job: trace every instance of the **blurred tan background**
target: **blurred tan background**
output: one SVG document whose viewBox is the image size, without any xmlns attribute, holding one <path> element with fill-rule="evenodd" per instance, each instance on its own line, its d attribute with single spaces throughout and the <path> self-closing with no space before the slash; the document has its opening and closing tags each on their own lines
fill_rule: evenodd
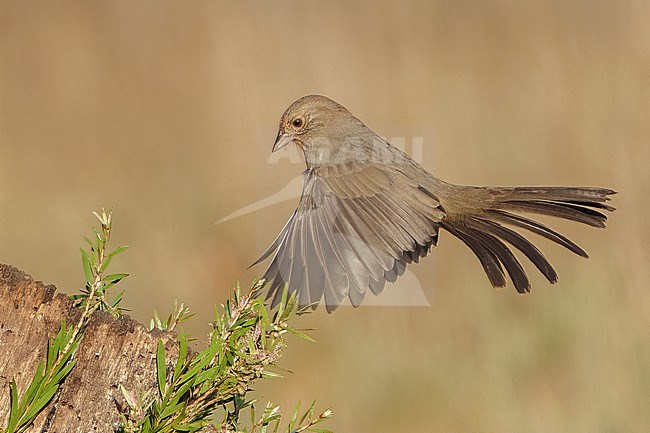
<svg viewBox="0 0 650 433">
<path fill-rule="evenodd" d="M 286 158 L 273 165 L 268 162 L 280 115 L 293 100 L 307 93 L 323 93 L 339 101 L 371 127 L 385 136 L 423 136 L 423 165 L 446 180 L 470 184 L 583 185 L 608 186 L 620 191 L 613 203 L 619 208 L 604 231 L 568 223 L 554 223 L 592 254 L 586 261 L 547 241 L 535 238 L 559 271 L 561 282 L 551 287 L 527 264 L 534 285 L 532 294 L 518 297 L 512 288 L 494 293 L 473 254 L 445 233 L 436 252 L 413 270 L 432 306 L 343 308 L 330 316 L 321 311 L 300 319 L 300 326 L 313 327 L 317 345 L 294 340 L 281 363 L 296 373 L 261 387 L 259 393 L 284 405 L 317 398 L 322 408 L 332 405 L 336 416 L 328 426 L 339 433 L 450 432 L 650 432 L 650 233 L 648 197 L 650 178 L 650 3 L 642 1 L 515 1 L 329 2 L 85 1 L 53 2 L 0 0 L 0 259 L 68 292 L 77 291 L 83 279 L 78 249 L 95 222 L 90 210 L 115 207 L 114 245 L 129 244 L 132 248 L 113 263 L 113 270 L 130 272 L 125 302 L 135 317 L 147 323 L 154 308 L 167 313 L 176 297 L 197 312 L 188 329 L 199 338 L 206 334 L 215 304 L 222 302 L 237 279 L 247 286 L 265 267 L 247 268 L 274 238 L 297 203 L 293 199 L 219 225 L 219 218 L 279 191 L 305 167 Z"/>
</svg>

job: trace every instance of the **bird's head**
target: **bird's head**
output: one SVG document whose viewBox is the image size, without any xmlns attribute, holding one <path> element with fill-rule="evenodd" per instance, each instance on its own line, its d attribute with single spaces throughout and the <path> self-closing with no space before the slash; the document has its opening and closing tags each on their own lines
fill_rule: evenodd
<svg viewBox="0 0 650 433">
<path fill-rule="evenodd" d="M 277 137 L 273 148 L 274 152 L 292 143 L 296 144 L 304 151 L 307 164 L 323 162 L 322 159 L 339 154 L 343 151 L 356 147 L 373 134 L 365 125 L 340 104 L 324 96 L 318 95 L 309 95 L 301 98 L 292 103 L 282 116 Z"/>
</svg>

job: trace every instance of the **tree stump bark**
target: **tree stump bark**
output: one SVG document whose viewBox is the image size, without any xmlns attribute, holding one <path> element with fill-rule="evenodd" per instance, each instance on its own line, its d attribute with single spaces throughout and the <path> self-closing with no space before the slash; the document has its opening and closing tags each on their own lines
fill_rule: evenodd
<svg viewBox="0 0 650 433">
<path fill-rule="evenodd" d="M 145 326 L 126 315 L 116 319 L 106 313 L 96 312 L 91 318 L 76 354 L 77 363 L 60 388 L 58 395 L 38 417 L 30 428 L 29 432 L 58 432 L 63 433 L 112 432 L 121 419 L 119 409 L 126 406 L 119 388 L 120 384 L 137 395 L 146 390 L 157 389 L 155 361 L 157 342 L 162 339 L 165 344 L 167 363 L 175 362 L 178 348 L 173 335 L 158 331 L 149 332 Z M 73 306 L 72 301 L 64 294 L 55 294 L 56 287 L 34 280 L 28 275 L 12 266 L 0 264 L 0 428 L 6 427 L 9 413 L 9 383 L 15 378 L 20 393 L 25 391 L 33 376 L 39 361 L 46 359 L 48 338 L 55 336 L 59 329 L 61 319 L 65 318 L 68 327 L 75 326 L 81 315 L 81 311 Z"/>
</svg>

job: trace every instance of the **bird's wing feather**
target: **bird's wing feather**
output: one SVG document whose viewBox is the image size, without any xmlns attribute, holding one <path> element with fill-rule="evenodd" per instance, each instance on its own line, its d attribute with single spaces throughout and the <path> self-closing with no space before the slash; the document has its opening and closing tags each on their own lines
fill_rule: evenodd
<svg viewBox="0 0 650 433">
<path fill-rule="evenodd" d="M 297 291 L 300 306 L 314 306 L 324 297 L 328 311 L 332 311 L 347 297 L 354 306 L 360 305 L 368 289 L 377 294 L 383 289 L 386 279 L 391 282 L 404 273 L 407 264 L 425 255 L 437 239 L 438 223 L 442 215 L 438 201 L 424 190 L 416 181 L 386 165 L 355 163 L 322 167 L 308 171 L 298 207 L 280 234 L 258 262 L 274 253 L 273 258 L 264 276 L 270 283 L 268 295 L 274 307 L 280 300 L 283 288 L 287 283 L 290 294 Z"/>
</svg>

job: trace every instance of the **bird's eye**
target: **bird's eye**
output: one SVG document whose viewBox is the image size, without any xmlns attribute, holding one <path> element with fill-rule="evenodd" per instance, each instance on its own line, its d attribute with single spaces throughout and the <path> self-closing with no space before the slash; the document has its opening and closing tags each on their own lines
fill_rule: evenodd
<svg viewBox="0 0 650 433">
<path fill-rule="evenodd" d="M 297 128 L 301 128 L 302 127 L 304 123 L 304 119 L 301 117 L 297 117 L 292 120 L 292 125 Z"/>
</svg>

